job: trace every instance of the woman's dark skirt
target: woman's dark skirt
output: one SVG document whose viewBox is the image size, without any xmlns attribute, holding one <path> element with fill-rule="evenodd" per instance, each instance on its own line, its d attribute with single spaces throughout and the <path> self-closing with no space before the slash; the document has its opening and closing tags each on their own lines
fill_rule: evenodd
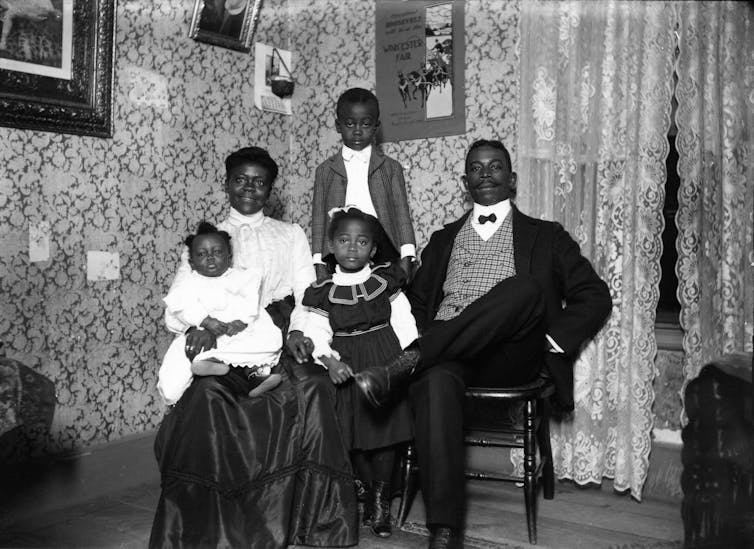
<svg viewBox="0 0 754 549">
<path fill-rule="evenodd" d="M 162 489 L 151 533 L 150 548 L 241 547 L 257 549 L 283 548 L 290 544 L 338 547 L 355 545 L 358 541 L 357 506 L 354 482 L 347 451 L 340 433 L 334 407 L 334 386 L 322 371 L 289 365 L 282 370 L 283 382 L 275 389 L 257 398 L 246 398 L 241 381 L 231 376 L 197 378 L 164 420 L 157 435 L 155 450 L 162 477 Z"/>
</svg>

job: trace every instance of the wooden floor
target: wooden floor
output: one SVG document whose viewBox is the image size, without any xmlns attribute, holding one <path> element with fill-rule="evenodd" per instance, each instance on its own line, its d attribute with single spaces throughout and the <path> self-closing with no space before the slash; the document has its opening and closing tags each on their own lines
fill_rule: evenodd
<svg viewBox="0 0 754 549">
<path fill-rule="evenodd" d="M 556 483 L 555 499 L 549 501 L 539 498 L 538 547 L 558 549 L 581 548 L 629 549 L 638 548 L 682 548 L 683 530 L 678 504 L 646 500 L 640 503 L 604 488 L 579 488 L 567 482 Z M 90 548 L 105 549 L 146 547 L 153 513 L 159 494 L 159 485 L 152 483 L 119 490 L 90 501 L 25 517 L 0 529 L 0 548 Z M 468 485 L 469 507 L 465 548 L 494 548 L 531 547 L 528 543 L 522 491 L 513 485 L 470 481 Z M 397 532 L 388 540 L 375 539 L 366 528 L 361 530 L 360 548 L 373 549 L 381 548 L 416 549 L 428 545 L 423 529 L 424 511 L 419 496 L 412 509 L 403 531 Z"/>
</svg>

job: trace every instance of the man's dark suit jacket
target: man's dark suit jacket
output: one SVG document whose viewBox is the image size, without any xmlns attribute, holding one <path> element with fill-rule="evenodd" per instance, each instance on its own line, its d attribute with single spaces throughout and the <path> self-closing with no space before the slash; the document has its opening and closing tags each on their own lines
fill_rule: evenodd
<svg viewBox="0 0 754 549">
<path fill-rule="evenodd" d="M 573 410 L 573 364 L 583 344 L 595 335 L 610 313 L 612 302 L 607 285 L 599 277 L 588 260 L 582 256 L 578 245 L 561 225 L 555 222 L 540 220 L 524 215 L 514 205 L 511 210 L 515 267 L 518 275 L 527 274 L 539 282 L 544 292 L 546 307 L 546 332 L 563 350 L 565 354 L 546 353 L 546 362 L 556 386 L 556 398 L 561 407 Z M 408 295 L 420 333 L 433 321 L 444 295 L 443 286 L 455 238 L 469 214 L 467 213 L 458 220 L 433 233 L 428 244 L 421 255 L 422 263 L 408 291 Z"/>
</svg>

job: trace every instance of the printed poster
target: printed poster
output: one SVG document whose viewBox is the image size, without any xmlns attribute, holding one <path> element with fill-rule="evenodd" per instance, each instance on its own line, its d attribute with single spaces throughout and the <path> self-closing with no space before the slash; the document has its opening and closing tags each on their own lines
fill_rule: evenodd
<svg viewBox="0 0 754 549">
<path fill-rule="evenodd" d="M 376 93 L 380 102 L 382 139 L 386 142 L 461 134 L 465 133 L 464 40 L 463 0 L 378 0 L 376 4 Z"/>
</svg>

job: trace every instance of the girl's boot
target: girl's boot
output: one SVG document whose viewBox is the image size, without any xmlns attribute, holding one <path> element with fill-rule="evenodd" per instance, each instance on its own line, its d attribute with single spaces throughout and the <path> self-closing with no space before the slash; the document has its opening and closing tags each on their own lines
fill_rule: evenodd
<svg viewBox="0 0 754 549">
<path fill-rule="evenodd" d="M 371 529 L 373 534 L 384 539 L 392 535 L 392 529 L 390 511 L 390 504 L 391 498 L 389 485 L 382 481 L 375 481 L 372 490 L 372 518 Z"/>
</svg>

